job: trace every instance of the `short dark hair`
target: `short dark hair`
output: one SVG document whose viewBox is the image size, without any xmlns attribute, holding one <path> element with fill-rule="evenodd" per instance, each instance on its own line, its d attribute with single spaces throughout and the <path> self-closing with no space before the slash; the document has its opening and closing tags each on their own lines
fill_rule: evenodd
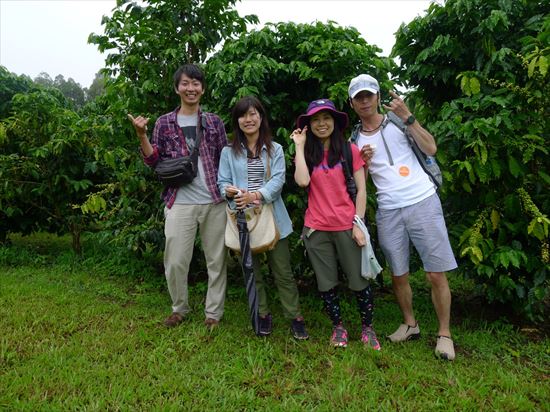
<svg viewBox="0 0 550 412">
<path fill-rule="evenodd" d="M 198 80 L 201 84 L 203 89 L 205 89 L 205 84 L 204 73 L 198 65 L 192 64 L 184 64 L 177 69 L 173 76 L 174 85 L 175 89 L 177 89 L 182 75 L 186 74 L 185 75 L 192 79 Z"/>
</svg>

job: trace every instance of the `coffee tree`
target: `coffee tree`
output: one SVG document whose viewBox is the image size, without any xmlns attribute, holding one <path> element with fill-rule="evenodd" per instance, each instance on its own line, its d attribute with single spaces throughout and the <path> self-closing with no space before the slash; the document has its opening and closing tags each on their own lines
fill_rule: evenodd
<svg viewBox="0 0 550 412">
<path fill-rule="evenodd" d="M 401 58 L 401 74 L 415 90 L 410 94 L 416 109 L 426 117 L 439 145 L 438 158 L 444 166 L 444 195 L 450 231 L 461 260 L 462 271 L 477 282 L 481 290 L 490 300 L 514 304 L 515 309 L 536 318 L 549 294 L 549 262 L 548 219 L 550 184 L 548 153 L 550 128 L 549 117 L 550 90 L 547 70 L 550 34 L 549 11 L 546 1 L 509 1 L 450 0 L 443 6 L 432 4 L 426 16 L 417 18 L 399 30 L 393 52 Z"/>
<path fill-rule="evenodd" d="M 174 109 L 180 102 L 174 90 L 172 75 L 181 64 L 188 63 L 203 64 L 209 54 L 222 42 L 244 32 L 248 23 L 257 23 L 256 16 L 240 17 L 234 8 L 236 0 L 149 0 L 139 3 L 123 0 L 119 0 L 111 15 L 103 18 L 104 34 L 90 34 L 89 42 L 96 45 L 101 52 L 107 53 L 104 75 L 104 92 L 94 101 L 92 110 L 96 113 L 94 122 L 100 131 L 98 166 L 110 175 L 103 185 L 98 185 L 82 205 L 83 213 L 98 217 L 104 230 L 102 235 L 139 253 L 149 250 L 155 251 L 162 250 L 163 244 L 162 219 L 162 203 L 159 197 L 160 186 L 149 169 L 144 166 L 138 149 L 139 143 L 134 131 L 126 117 L 127 113 L 140 114 L 150 117 L 150 131 L 159 115 Z"/>
<path fill-rule="evenodd" d="M 58 90 L 35 87 L 24 93 L 15 94 L 10 101 L 10 114 L 5 118 L 0 120 L 0 179 L 3 183 L 0 187 L 0 220 L 4 235 L 10 232 L 17 232 L 27 234 L 38 231 L 45 231 L 55 233 L 72 233 L 74 250 L 80 252 L 80 237 L 86 223 L 79 209 L 74 206 L 84 201 L 89 188 L 93 185 L 97 170 L 94 158 L 95 136 L 83 119 L 71 109 L 71 105 Z"/>
</svg>

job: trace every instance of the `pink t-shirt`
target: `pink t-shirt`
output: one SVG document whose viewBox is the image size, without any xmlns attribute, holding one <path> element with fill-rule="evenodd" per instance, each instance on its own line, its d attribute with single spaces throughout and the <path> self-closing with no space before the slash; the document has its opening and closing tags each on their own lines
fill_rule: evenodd
<svg viewBox="0 0 550 412">
<path fill-rule="evenodd" d="M 345 181 L 345 175 L 340 162 L 330 169 L 328 165 L 328 150 L 325 150 L 323 160 L 320 165 L 316 166 L 311 173 L 308 198 L 308 207 L 305 214 L 305 218 L 304 222 L 305 226 L 313 229 L 327 231 L 339 231 L 348 230 L 353 227 L 353 220 L 356 209 L 347 191 Z M 359 150 L 356 145 L 351 145 L 354 172 L 363 167 L 364 163 L 360 156 Z"/>
</svg>

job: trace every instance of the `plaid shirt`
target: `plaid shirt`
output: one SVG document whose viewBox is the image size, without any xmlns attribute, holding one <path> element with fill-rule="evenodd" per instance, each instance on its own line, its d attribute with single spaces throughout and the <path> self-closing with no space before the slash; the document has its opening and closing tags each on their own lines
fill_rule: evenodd
<svg viewBox="0 0 550 412">
<path fill-rule="evenodd" d="M 217 186 L 217 177 L 221 151 L 228 144 L 223 122 L 217 115 L 205 112 L 203 113 L 199 111 L 198 115 L 197 136 L 201 127 L 201 114 L 205 118 L 205 123 L 199 149 L 199 154 L 201 158 L 205 174 L 205 180 L 214 203 L 219 203 L 223 201 Z M 181 128 L 177 122 L 177 114 L 180 106 L 173 111 L 159 117 L 155 124 L 151 141 L 153 152 L 150 156 L 144 158 L 144 163 L 153 168 L 160 161 L 164 159 L 188 156 L 190 153 Z M 163 191 L 161 197 L 167 207 L 171 208 L 176 198 L 178 187 L 166 187 Z"/>
</svg>

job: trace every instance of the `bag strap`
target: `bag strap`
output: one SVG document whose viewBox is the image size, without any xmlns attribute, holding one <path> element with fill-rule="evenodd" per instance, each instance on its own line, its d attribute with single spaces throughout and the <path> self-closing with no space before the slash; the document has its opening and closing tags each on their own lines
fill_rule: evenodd
<svg viewBox="0 0 550 412">
<path fill-rule="evenodd" d="M 419 161 L 422 163 L 422 161 L 419 157 L 420 153 L 419 152 L 423 153 L 411 134 L 404 122 L 394 113 L 390 111 L 387 114 L 386 119 L 383 124 L 384 128 L 387 124 L 389 120 L 400 129 L 400 130 L 405 136 Z M 416 150 L 415 148 L 416 145 Z"/>
<path fill-rule="evenodd" d="M 387 115 L 387 119 L 397 126 L 402 132 L 406 137 L 412 150 L 418 161 L 421 167 L 435 185 L 437 190 L 438 188 L 439 190 L 440 184 L 433 174 L 431 170 L 426 166 L 426 160 L 428 156 L 426 153 L 424 153 L 416 141 L 411 134 L 404 122 L 394 113 L 390 111 Z"/>
<path fill-rule="evenodd" d="M 200 119 L 199 124 L 197 128 L 197 138 L 192 152 L 191 153 L 191 159 L 196 170 L 198 162 L 199 151 L 201 140 L 203 136 L 203 131 L 206 127 L 206 122 L 204 113 L 200 113 Z"/>
<path fill-rule="evenodd" d="M 353 161 L 352 156 L 350 144 L 349 142 L 345 142 L 342 149 L 343 155 L 342 163 L 344 164 L 344 174 L 346 175 L 346 179 L 353 176 L 351 170 Z"/>
<path fill-rule="evenodd" d="M 395 122 L 390 119 L 390 115 L 385 115 L 380 130 L 380 132 L 384 146 L 385 150 L 387 154 L 390 165 L 394 166 L 394 162 L 386 140 L 383 133 L 384 129 L 390 121 L 395 124 Z"/>
</svg>

